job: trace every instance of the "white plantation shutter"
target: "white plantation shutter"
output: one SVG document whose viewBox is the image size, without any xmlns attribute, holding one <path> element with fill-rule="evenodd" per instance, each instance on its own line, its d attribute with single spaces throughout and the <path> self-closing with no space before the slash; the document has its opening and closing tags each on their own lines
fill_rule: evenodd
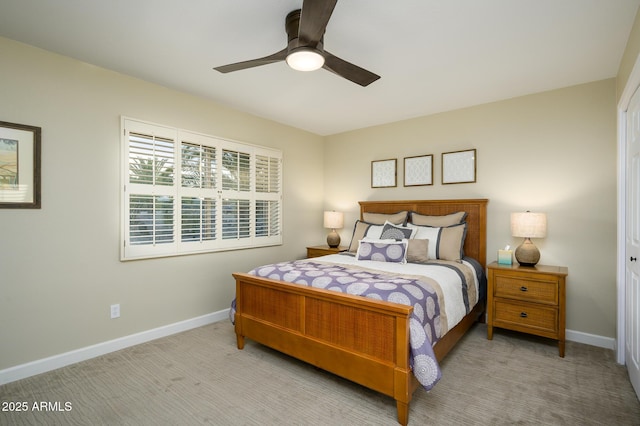
<svg viewBox="0 0 640 426">
<path fill-rule="evenodd" d="M 143 133 L 131 132 L 129 135 L 129 182 L 145 185 L 151 185 L 172 186 L 174 182 L 174 167 L 175 161 L 174 140 L 169 137 Z"/>
<path fill-rule="evenodd" d="M 219 175 L 218 154 L 219 150 L 216 139 L 207 136 L 181 131 L 179 135 L 181 156 L 180 167 L 181 182 L 179 190 L 181 207 L 180 212 L 180 239 L 179 250 L 189 252 L 215 250 L 217 246 L 218 232 L 217 228 L 218 218 L 218 186 Z"/>
<path fill-rule="evenodd" d="M 216 218 L 216 210 L 217 200 L 209 198 L 187 197 L 181 197 L 181 240 L 183 243 L 194 242 L 203 243 L 207 241 L 214 241 L 217 239 Z"/>
<path fill-rule="evenodd" d="M 123 247 L 122 260 L 282 244 L 282 155 L 280 151 L 225 140 L 209 136 L 123 118 Z"/>
<path fill-rule="evenodd" d="M 223 213 L 222 218 L 223 222 L 222 227 L 222 238 L 226 240 L 231 239 L 237 240 L 251 238 L 250 215 L 251 215 L 250 200 L 234 199 L 223 199 L 222 204 L 222 209 Z"/>
<path fill-rule="evenodd" d="M 222 189 L 228 191 L 242 192 L 247 193 L 251 191 L 251 170 L 250 166 L 251 154 L 246 152 L 240 152 L 227 149 L 223 149 L 222 154 Z"/>
<path fill-rule="evenodd" d="M 174 242 L 174 198 L 170 196 L 163 196 L 139 194 L 130 194 L 129 198 L 130 206 L 130 224 L 129 228 L 130 242 L 133 245 L 145 245 L 168 244 Z"/>
<path fill-rule="evenodd" d="M 281 233 L 281 157 L 268 152 L 258 152 L 256 156 L 255 179 L 256 179 L 255 190 L 255 232 L 256 238 L 266 241 L 271 240 L 279 240 Z"/>
<path fill-rule="evenodd" d="M 124 226 L 125 252 L 132 257 L 169 254 L 175 251 L 175 197 L 176 193 L 175 176 L 175 130 L 156 126 L 152 127 L 140 124 L 128 128 L 124 135 L 127 142 L 126 150 L 127 174 L 125 178 L 125 217 Z"/>
<path fill-rule="evenodd" d="M 181 144 L 181 171 L 182 187 L 187 188 L 210 189 L 216 189 L 217 172 L 216 153 L 216 147 L 191 142 L 187 142 L 183 140 Z M 184 138 L 188 138 L 187 134 Z"/>
<path fill-rule="evenodd" d="M 256 200 L 256 211 L 255 215 L 256 219 L 256 237 L 265 237 L 280 236 L 280 205 L 279 201 Z"/>
<path fill-rule="evenodd" d="M 253 196 L 252 188 L 256 179 L 252 179 L 251 166 L 251 154 L 246 147 L 229 145 L 226 149 L 222 149 L 222 238 L 226 247 L 232 247 L 245 246 L 252 237 L 251 220 L 251 204 Z"/>
</svg>

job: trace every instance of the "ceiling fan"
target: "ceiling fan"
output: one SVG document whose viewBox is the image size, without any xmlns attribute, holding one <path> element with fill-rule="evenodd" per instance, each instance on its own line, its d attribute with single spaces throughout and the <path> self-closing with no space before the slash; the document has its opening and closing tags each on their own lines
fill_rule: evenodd
<svg viewBox="0 0 640 426">
<path fill-rule="evenodd" d="M 285 27 L 288 38 L 287 47 L 280 51 L 265 57 L 216 67 L 214 69 L 222 73 L 226 73 L 282 61 L 286 61 L 291 68 L 302 71 L 310 71 L 323 68 L 362 86 L 367 86 L 381 77 L 380 76 L 337 57 L 325 50 L 323 44 L 323 39 L 326 27 L 338 0 L 304 0 L 302 8 L 289 13 L 285 20 Z"/>
</svg>

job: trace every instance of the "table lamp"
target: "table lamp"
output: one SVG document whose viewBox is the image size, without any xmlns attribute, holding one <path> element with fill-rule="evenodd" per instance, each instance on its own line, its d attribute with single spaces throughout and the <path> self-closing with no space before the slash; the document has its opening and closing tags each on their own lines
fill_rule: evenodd
<svg viewBox="0 0 640 426">
<path fill-rule="evenodd" d="M 537 247 L 531 242 L 531 238 L 544 238 L 546 235 L 547 221 L 545 213 L 533 213 L 529 211 L 525 212 L 511 213 L 511 232 L 512 236 L 525 238 L 522 244 L 518 246 L 515 252 L 515 257 L 521 266 L 535 266 L 540 258 L 540 253 Z"/>
<path fill-rule="evenodd" d="M 327 243 L 331 248 L 335 248 L 339 246 L 340 242 L 340 237 L 336 230 L 343 227 L 343 212 L 328 211 L 324 211 L 324 227 L 332 230 L 327 237 Z"/>
</svg>

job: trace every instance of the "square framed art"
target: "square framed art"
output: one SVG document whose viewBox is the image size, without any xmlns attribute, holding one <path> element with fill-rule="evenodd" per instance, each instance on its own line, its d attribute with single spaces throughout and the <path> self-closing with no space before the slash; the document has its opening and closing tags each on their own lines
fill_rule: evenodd
<svg viewBox="0 0 640 426">
<path fill-rule="evenodd" d="M 397 187 L 397 159 L 390 159 L 386 160 L 377 160 L 371 162 L 371 188 L 393 187 Z"/>
<path fill-rule="evenodd" d="M 433 185 L 433 155 L 421 155 L 423 156 L 405 157 L 404 160 L 404 186 L 420 186 Z"/>
<path fill-rule="evenodd" d="M 476 182 L 476 162 L 477 160 L 476 149 L 470 149 L 468 150 L 442 153 L 442 184 L 471 183 Z"/>
</svg>

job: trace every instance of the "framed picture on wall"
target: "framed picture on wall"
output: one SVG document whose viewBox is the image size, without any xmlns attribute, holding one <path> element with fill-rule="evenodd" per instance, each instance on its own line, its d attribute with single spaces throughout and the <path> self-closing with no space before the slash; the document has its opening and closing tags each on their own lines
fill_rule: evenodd
<svg viewBox="0 0 640 426">
<path fill-rule="evenodd" d="M 396 172 L 397 166 L 397 159 L 390 159 L 386 160 L 371 161 L 371 188 L 393 187 L 397 187 L 397 176 Z"/>
<path fill-rule="evenodd" d="M 19 124 L 0 121 L 0 208 L 30 208 L 37 209 L 41 208 L 41 128 L 33 126 Z"/>
<path fill-rule="evenodd" d="M 421 155 L 423 156 L 405 157 L 404 160 L 404 186 L 424 186 L 433 184 L 433 155 Z"/>
<path fill-rule="evenodd" d="M 471 183 L 476 181 L 476 149 L 471 149 L 469 150 L 452 152 L 442 153 L 442 184 Z"/>
</svg>

